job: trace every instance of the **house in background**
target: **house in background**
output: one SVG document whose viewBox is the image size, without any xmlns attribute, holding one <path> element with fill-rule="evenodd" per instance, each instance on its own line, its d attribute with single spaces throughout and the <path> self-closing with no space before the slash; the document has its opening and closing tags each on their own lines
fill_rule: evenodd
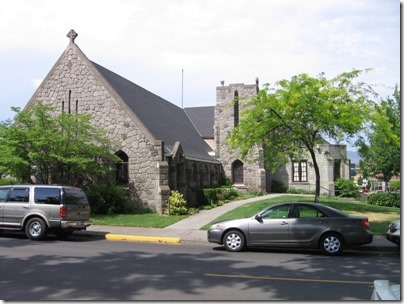
<svg viewBox="0 0 404 304">
<path fill-rule="evenodd" d="M 263 164 L 242 161 L 237 152 L 228 148 L 226 136 L 238 122 L 241 107 L 258 92 L 258 81 L 253 85 L 234 84 L 216 87 L 216 107 L 199 107 L 182 109 L 98 64 L 88 59 L 75 43 L 76 33 L 72 30 L 67 34 L 71 41 L 27 104 L 28 107 L 38 101 L 52 105 L 57 113 L 65 112 L 72 113 L 76 112 L 91 114 L 94 124 L 107 132 L 108 137 L 117 143 L 114 153 L 122 159 L 122 164 L 117 164 L 116 181 L 129 189 L 134 203 L 138 206 L 148 207 L 162 214 L 171 190 L 177 190 L 183 193 L 190 207 L 197 205 L 197 194 L 200 189 L 216 187 L 221 184 L 223 175 L 227 176 L 235 186 L 241 189 L 253 189 L 270 193 L 272 180 L 282 182 L 286 187 L 301 188 L 314 191 L 314 172 L 310 166 L 310 160 L 296 162 L 292 162 L 274 174 L 266 170 Z M 328 156 L 318 154 L 321 171 L 321 184 L 322 192 L 333 193 L 334 189 L 333 183 L 337 177 L 349 178 L 349 166 L 344 164 L 342 160 L 346 153 L 346 146 L 325 144 L 322 149 L 329 152 Z M 259 146 L 254 153 L 260 153 Z M 238 102 L 232 105 L 234 98 Z"/>
</svg>

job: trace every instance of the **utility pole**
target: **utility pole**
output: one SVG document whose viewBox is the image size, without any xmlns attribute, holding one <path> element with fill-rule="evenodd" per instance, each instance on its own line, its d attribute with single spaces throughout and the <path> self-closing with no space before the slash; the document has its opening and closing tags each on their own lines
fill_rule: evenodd
<svg viewBox="0 0 404 304">
<path fill-rule="evenodd" d="M 183 92 L 184 78 L 184 71 L 182 68 L 182 91 L 181 104 L 183 110 Z"/>
</svg>

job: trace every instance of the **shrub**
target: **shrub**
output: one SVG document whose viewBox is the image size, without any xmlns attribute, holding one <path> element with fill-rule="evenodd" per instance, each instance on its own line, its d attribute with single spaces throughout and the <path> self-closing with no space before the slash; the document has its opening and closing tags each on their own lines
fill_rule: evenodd
<svg viewBox="0 0 404 304">
<path fill-rule="evenodd" d="M 114 214 L 130 213 L 132 210 L 131 202 L 129 196 L 127 192 L 123 187 L 119 186 L 114 183 L 107 183 L 101 184 L 93 185 L 87 188 L 85 192 L 88 198 L 93 214 L 107 214 L 109 215 Z"/>
<path fill-rule="evenodd" d="M 293 194 L 303 194 L 314 195 L 315 193 L 315 191 L 313 190 L 311 190 L 299 188 L 290 187 L 292 188 L 287 189 L 286 193 Z"/>
<path fill-rule="evenodd" d="M 215 207 L 219 204 L 223 204 L 224 202 L 232 200 L 239 196 L 240 196 L 240 192 L 235 188 L 231 186 L 223 186 L 219 188 L 206 188 L 198 191 L 198 206 L 208 206 Z"/>
<path fill-rule="evenodd" d="M 218 200 L 215 188 L 207 188 L 199 191 L 198 196 L 198 204 L 201 205 L 208 205 L 212 204 Z"/>
<path fill-rule="evenodd" d="M 240 191 L 235 188 L 231 186 L 229 188 L 229 186 L 227 187 L 215 188 L 216 190 L 218 199 L 222 201 L 227 201 L 232 200 L 239 196 L 240 196 Z M 220 197 L 219 195 L 220 192 Z"/>
<path fill-rule="evenodd" d="M 171 191 L 170 196 L 168 201 L 168 205 L 165 209 L 165 214 L 172 215 L 186 215 L 188 212 L 186 200 L 183 198 L 183 194 L 177 191 Z"/>
<path fill-rule="evenodd" d="M 341 178 L 337 178 L 335 182 L 335 185 L 336 193 L 339 192 L 338 196 L 343 197 L 357 197 L 359 194 L 359 187 L 356 186 L 353 180 L 350 180 Z"/>
<path fill-rule="evenodd" d="M 374 193 L 369 195 L 367 199 L 367 203 L 371 205 L 383 206 L 390 207 L 395 207 L 400 208 L 400 194 L 398 193 L 392 193 L 384 192 L 386 193 L 380 192 L 382 193 Z"/>
</svg>

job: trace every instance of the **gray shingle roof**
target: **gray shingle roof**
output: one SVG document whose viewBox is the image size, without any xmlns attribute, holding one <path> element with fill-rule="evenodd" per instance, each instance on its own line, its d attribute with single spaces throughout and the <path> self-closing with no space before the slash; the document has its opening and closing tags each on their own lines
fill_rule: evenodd
<svg viewBox="0 0 404 304">
<path fill-rule="evenodd" d="M 206 106 L 204 107 L 199 107 L 185 108 L 184 110 L 195 127 L 199 133 L 201 137 L 206 139 L 210 139 L 214 138 L 214 129 L 213 131 L 214 123 L 214 112 L 215 106 Z"/>
<path fill-rule="evenodd" d="M 203 140 L 186 114 L 184 110 L 164 99 L 152 93 L 130 81 L 94 62 L 91 62 L 94 66 L 122 99 L 136 115 L 154 136 L 157 140 L 163 140 L 166 148 L 171 151 L 176 141 L 180 141 L 186 157 L 210 161 L 217 161 L 207 153 L 212 150 L 207 143 Z"/>
</svg>

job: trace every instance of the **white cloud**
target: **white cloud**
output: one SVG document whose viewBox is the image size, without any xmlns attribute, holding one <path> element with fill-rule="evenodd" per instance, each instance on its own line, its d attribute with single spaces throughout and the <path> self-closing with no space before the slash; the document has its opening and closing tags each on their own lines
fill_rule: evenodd
<svg viewBox="0 0 404 304">
<path fill-rule="evenodd" d="M 181 92 L 181 69 L 184 69 L 184 98 L 186 106 L 201 105 L 213 105 L 215 101 L 215 88 L 224 79 L 227 84 L 237 82 L 252 83 L 258 75 L 261 83 L 274 82 L 303 72 L 316 75 L 324 71 L 329 78 L 353 68 L 375 68 L 366 79 L 391 87 L 400 80 L 400 24 L 399 3 L 395 1 L 375 0 L 364 1 L 328 0 L 303 1 L 299 0 L 136 0 L 35 0 L 14 0 L 4 2 L 0 13 L 1 51 L 8 55 L 0 57 L 0 66 L 3 74 L 13 66 L 14 79 L 12 85 L 22 87 L 14 92 L 7 91 L 11 81 L 10 77 L 2 76 L 1 92 L 9 92 L 7 96 L 0 96 L 0 103 L 8 105 L 16 100 L 25 103 L 34 92 L 31 80 L 44 78 L 49 70 L 68 44 L 67 32 L 73 27 L 79 35 L 75 41 L 89 58 L 180 106 Z M 19 64 L 22 57 L 31 64 Z M 42 53 L 46 54 L 47 60 L 37 57 Z M 0 121 L 7 115 L 4 111 L 0 116 Z"/>
</svg>

